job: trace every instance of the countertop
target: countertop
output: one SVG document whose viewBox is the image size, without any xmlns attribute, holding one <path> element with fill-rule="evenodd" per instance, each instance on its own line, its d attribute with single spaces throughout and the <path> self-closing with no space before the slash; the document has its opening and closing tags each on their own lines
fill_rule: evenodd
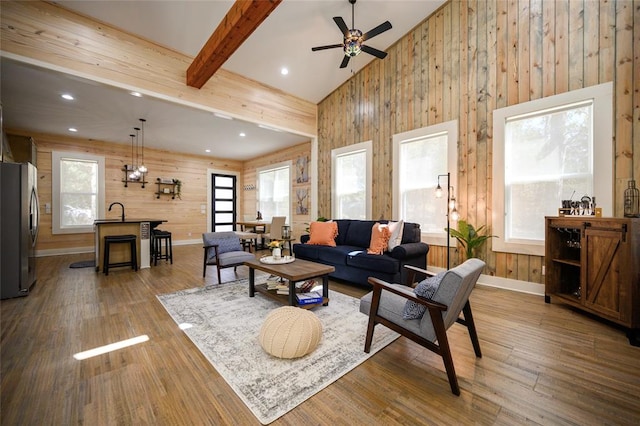
<svg viewBox="0 0 640 426">
<path fill-rule="evenodd" d="M 125 218 L 124 222 L 120 219 L 98 219 L 94 221 L 94 225 L 112 224 L 133 223 L 140 223 L 144 222 L 159 223 L 167 222 L 167 219 L 147 218 Z"/>
</svg>

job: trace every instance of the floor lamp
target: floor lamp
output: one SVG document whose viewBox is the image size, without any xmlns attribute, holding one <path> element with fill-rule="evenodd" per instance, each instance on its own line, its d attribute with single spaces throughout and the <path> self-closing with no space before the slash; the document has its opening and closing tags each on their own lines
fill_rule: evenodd
<svg viewBox="0 0 640 426">
<path fill-rule="evenodd" d="M 456 200 L 454 194 L 454 189 L 451 185 L 450 178 L 450 173 L 438 175 L 437 179 L 438 179 L 437 183 L 436 192 L 435 194 L 438 199 L 442 197 L 443 190 L 440 184 L 440 177 L 446 177 L 447 191 L 447 209 L 446 213 L 447 219 L 447 251 L 446 255 L 447 259 L 447 270 L 451 269 L 450 268 L 450 220 L 457 221 L 459 215 L 456 209 Z"/>
</svg>

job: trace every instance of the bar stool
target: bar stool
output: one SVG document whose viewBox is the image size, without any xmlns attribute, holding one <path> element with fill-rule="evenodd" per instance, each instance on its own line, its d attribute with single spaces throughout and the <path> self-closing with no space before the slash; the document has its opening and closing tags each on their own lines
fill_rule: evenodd
<svg viewBox="0 0 640 426">
<path fill-rule="evenodd" d="M 167 231 L 159 230 L 155 230 L 152 232 L 153 242 L 153 254 L 154 266 L 157 266 L 158 259 L 163 260 L 161 259 L 169 260 L 171 264 L 173 263 L 172 250 L 172 241 L 171 232 Z M 162 248 L 162 243 L 164 240 L 164 255 Z"/>
<path fill-rule="evenodd" d="M 137 271 L 137 254 L 136 243 L 137 239 L 136 235 L 130 234 L 128 235 L 110 235 L 104 237 L 104 246 L 103 269 L 104 274 L 108 276 L 109 268 L 114 267 L 127 266 L 131 266 L 134 271 Z M 120 243 L 128 243 L 130 246 L 130 261 L 126 262 L 122 262 L 110 263 L 110 248 L 111 244 L 118 244 Z"/>
</svg>

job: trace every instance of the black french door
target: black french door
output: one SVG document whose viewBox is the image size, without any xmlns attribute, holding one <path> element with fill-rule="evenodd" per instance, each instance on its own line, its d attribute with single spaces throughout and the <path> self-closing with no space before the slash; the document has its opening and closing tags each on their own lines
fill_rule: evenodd
<svg viewBox="0 0 640 426">
<path fill-rule="evenodd" d="M 233 175 L 219 174 L 211 174 L 212 183 L 211 188 L 212 188 L 211 225 L 211 232 L 231 231 L 235 230 L 235 222 L 237 211 L 237 177 Z"/>
</svg>

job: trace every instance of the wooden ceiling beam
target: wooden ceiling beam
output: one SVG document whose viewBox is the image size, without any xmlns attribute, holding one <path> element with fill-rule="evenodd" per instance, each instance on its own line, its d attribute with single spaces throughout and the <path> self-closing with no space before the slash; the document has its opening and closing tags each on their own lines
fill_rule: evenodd
<svg viewBox="0 0 640 426">
<path fill-rule="evenodd" d="M 266 18 L 283 0 L 236 0 L 226 15 L 188 68 L 186 75 L 187 85 L 200 89 Z"/>
</svg>

